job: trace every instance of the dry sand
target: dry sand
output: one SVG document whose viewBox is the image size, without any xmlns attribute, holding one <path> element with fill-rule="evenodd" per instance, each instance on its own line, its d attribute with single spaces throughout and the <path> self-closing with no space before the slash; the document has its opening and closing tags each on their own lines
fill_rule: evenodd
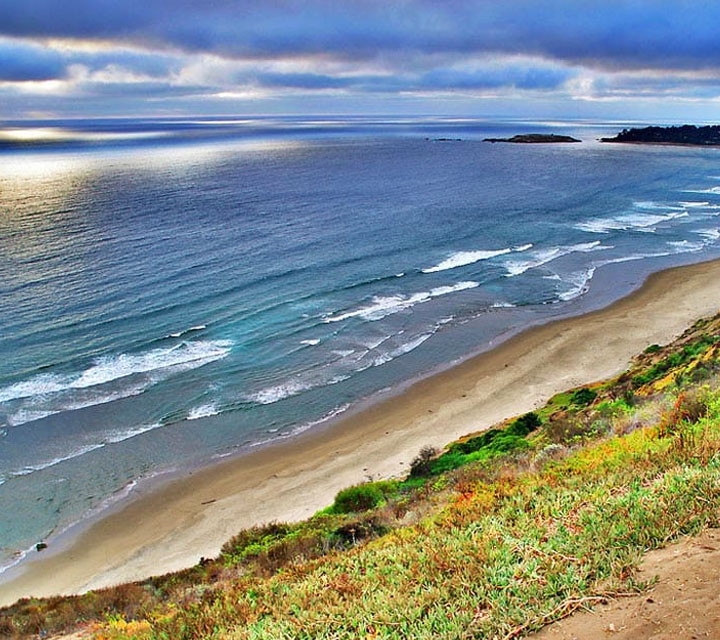
<svg viewBox="0 0 720 640">
<path fill-rule="evenodd" d="M 441 446 L 462 435 L 489 427 L 500 420 L 538 407 L 556 392 L 611 376 L 624 369 L 632 357 L 650 343 L 667 343 L 699 318 L 716 312 L 720 307 L 720 260 L 668 270 L 651 276 L 640 290 L 603 310 L 530 329 L 490 351 L 413 385 L 406 391 L 328 427 L 177 478 L 152 490 L 143 490 L 126 506 L 107 515 L 76 536 L 66 548 L 46 551 L 23 563 L 20 575 L 0 585 L 0 604 L 8 604 L 21 596 L 74 593 L 183 568 L 218 553 L 222 543 L 242 528 L 271 521 L 299 521 L 332 502 L 335 492 L 367 477 L 384 478 L 402 474 L 422 445 Z"/>
</svg>

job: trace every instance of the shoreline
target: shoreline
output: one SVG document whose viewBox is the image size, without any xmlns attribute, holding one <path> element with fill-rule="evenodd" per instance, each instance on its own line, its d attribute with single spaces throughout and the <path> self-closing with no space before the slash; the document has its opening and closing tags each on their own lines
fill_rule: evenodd
<svg viewBox="0 0 720 640">
<path fill-rule="evenodd" d="M 463 435 L 482 430 L 503 419 L 533 409 L 559 391 L 612 376 L 624 368 L 631 357 L 653 342 L 666 343 L 700 318 L 720 309 L 720 260 L 669 269 L 651 274 L 638 290 L 600 310 L 528 328 L 488 351 L 414 383 L 399 393 L 319 428 L 216 464 L 186 472 L 156 486 L 145 486 L 135 491 L 133 499 L 102 516 L 68 540 L 31 559 L 26 559 L 10 571 L 19 575 L 0 583 L 0 607 L 24 596 L 79 592 L 143 578 L 191 566 L 202 557 L 216 556 L 222 544 L 241 529 L 268 521 L 302 520 L 331 503 L 338 490 L 366 479 L 403 475 L 419 449 L 426 444 L 441 447 Z"/>
</svg>

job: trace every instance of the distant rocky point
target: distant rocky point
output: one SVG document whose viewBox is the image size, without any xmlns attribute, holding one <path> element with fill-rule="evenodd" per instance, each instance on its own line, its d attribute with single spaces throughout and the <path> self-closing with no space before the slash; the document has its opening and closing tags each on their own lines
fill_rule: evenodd
<svg viewBox="0 0 720 640">
<path fill-rule="evenodd" d="M 632 143 L 637 144 L 659 144 L 701 146 L 720 146 L 720 125 L 705 126 L 683 125 L 666 127 L 653 126 L 642 128 L 625 129 L 613 138 L 601 138 L 600 142 Z"/>
<path fill-rule="evenodd" d="M 531 144 L 536 143 L 576 143 L 581 141 L 570 136 L 551 134 L 522 134 L 507 138 L 487 138 L 483 141 L 495 143 L 496 142 L 519 143 Z"/>
</svg>

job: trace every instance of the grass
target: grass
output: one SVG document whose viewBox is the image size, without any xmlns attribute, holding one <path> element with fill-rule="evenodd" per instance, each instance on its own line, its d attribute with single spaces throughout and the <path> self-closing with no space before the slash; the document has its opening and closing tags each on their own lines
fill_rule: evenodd
<svg viewBox="0 0 720 640">
<path fill-rule="evenodd" d="M 224 546 L 221 555 L 182 572 L 72 598 L 30 599 L 0 612 L 0 635 L 20 637 L 91 623 L 96 638 L 104 640 L 192 640 L 202 638 L 237 640 L 411 638 L 516 638 L 590 603 L 641 591 L 647 586 L 636 582 L 634 574 L 643 552 L 720 522 L 720 393 L 714 374 L 718 361 L 716 333 L 720 327 L 720 316 L 694 326 L 675 343 L 641 353 L 628 371 L 617 378 L 554 396 L 544 408 L 451 444 L 441 453 L 428 450 L 419 457 L 420 471 L 404 479 L 366 483 L 339 492 L 334 504 L 303 523 L 269 525 L 242 531 Z M 699 368 L 709 373 L 701 379 L 692 376 Z"/>
</svg>

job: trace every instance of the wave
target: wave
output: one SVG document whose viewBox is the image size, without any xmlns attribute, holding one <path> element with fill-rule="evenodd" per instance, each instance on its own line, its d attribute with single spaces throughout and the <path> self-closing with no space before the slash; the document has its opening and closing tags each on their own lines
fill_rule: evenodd
<svg viewBox="0 0 720 640">
<path fill-rule="evenodd" d="M 514 252 L 522 252 L 532 247 L 532 243 L 517 247 L 494 250 L 460 251 L 452 254 L 446 259 L 433 267 L 422 269 L 422 273 L 433 273 L 453 269 L 471 264 L 498 256 Z"/>
<path fill-rule="evenodd" d="M 203 405 L 190 409 L 187 416 L 186 420 L 194 420 L 212 416 L 217 415 L 222 411 L 213 403 L 210 403 Z"/>
<path fill-rule="evenodd" d="M 610 247 L 601 245 L 600 241 L 585 243 L 581 243 L 573 245 L 559 246 L 533 252 L 531 259 L 524 261 L 508 261 L 504 264 L 507 270 L 506 277 L 512 277 L 523 274 L 530 269 L 538 267 L 564 256 L 577 252 L 583 252 L 583 253 L 612 248 Z"/>
<path fill-rule="evenodd" d="M 682 208 L 709 208 L 713 209 L 718 207 L 718 205 L 710 205 L 710 203 L 706 201 L 682 201 L 678 203 L 684 207 Z"/>
<path fill-rule="evenodd" d="M 258 404 L 264 405 L 273 404 L 286 398 L 291 397 L 320 386 L 329 386 L 340 382 L 349 378 L 351 376 L 347 375 L 345 376 L 338 376 L 326 381 L 290 381 L 269 387 L 247 396 L 247 399 Z"/>
<path fill-rule="evenodd" d="M 565 277 L 565 281 L 572 285 L 570 289 L 557 295 L 561 301 L 570 301 L 586 293 L 589 289 L 589 284 L 593 277 L 597 267 L 591 267 L 585 270 L 568 274 Z"/>
<path fill-rule="evenodd" d="M 170 334 L 166 337 L 174 338 L 178 338 L 189 333 L 200 331 L 206 329 L 207 325 L 204 324 L 200 325 L 194 326 L 185 330 Z"/>
<path fill-rule="evenodd" d="M 708 244 L 705 242 L 693 242 L 686 240 L 680 241 L 668 241 L 666 244 L 674 248 L 677 253 L 691 253 L 700 251 Z"/>
<path fill-rule="evenodd" d="M 409 295 L 398 294 L 390 296 L 373 296 L 370 305 L 351 311 L 325 317 L 323 321 L 327 323 L 338 322 L 357 317 L 370 321 L 375 321 L 418 304 L 426 302 L 434 298 L 472 288 L 478 287 L 480 283 L 472 281 L 463 281 L 453 285 L 436 287 L 430 290 Z"/>
<path fill-rule="evenodd" d="M 435 332 L 430 332 L 421 335 L 393 350 L 379 356 L 373 360 L 370 366 L 380 366 L 389 362 L 401 356 L 411 352 L 422 344 L 432 336 Z"/>
<path fill-rule="evenodd" d="M 17 399 L 97 386 L 136 374 L 147 373 L 180 365 L 193 364 L 200 365 L 227 356 L 230 351 L 231 341 L 210 341 L 184 342 L 170 348 L 162 348 L 136 354 L 122 354 L 97 358 L 89 368 L 81 372 L 73 374 L 40 374 L 28 380 L 22 381 L 0 389 L 0 403 Z"/>
<path fill-rule="evenodd" d="M 100 442 L 88 444 L 75 449 L 68 453 L 36 464 L 26 466 L 19 470 L 12 471 L 2 480 L 6 481 L 13 477 L 24 476 L 55 466 L 63 462 L 83 456 L 91 452 L 105 447 L 110 444 L 115 444 L 137 436 L 141 434 L 158 428 L 162 426 L 161 422 L 137 426 L 126 430 L 118 430 L 107 432 Z"/>
<path fill-rule="evenodd" d="M 300 344 L 308 346 L 315 346 L 320 343 L 320 339 L 305 339 L 307 340 L 302 340 L 301 339 Z"/>
<path fill-rule="evenodd" d="M 72 411 L 103 404 L 138 395 L 142 393 L 156 382 L 153 380 L 149 380 L 119 390 L 108 392 L 90 389 L 86 390 L 85 397 L 68 399 L 41 396 L 37 398 L 24 399 L 20 401 L 20 407 L 7 414 L 5 418 L 10 426 L 16 427 L 26 423 L 42 419 L 64 411 Z M 29 403 L 31 406 L 22 406 Z"/>
<path fill-rule="evenodd" d="M 671 210 L 678 211 L 682 209 L 681 203 L 672 204 L 655 202 L 656 201 L 637 201 L 633 203 L 633 207 L 637 209 L 646 210 Z"/>
<path fill-rule="evenodd" d="M 655 225 L 678 218 L 685 217 L 689 215 L 686 211 L 674 211 L 665 215 L 642 213 L 632 213 L 610 218 L 598 218 L 575 224 L 573 228 L 591 233 L 607 234 L 612 231 L 619 230 L 627 230 L 631 229 L 639 231 L 647 230 Z"/>
<path fill-rule="evenodd" d="M 287 432 L 278 434 L 266 439 L 252 443 L 249 447 L 256 447 L 265 445 L 274 442 L 296 436 L 341 414 L 351 407 L 351 403 L 346 403 L 332 410 L 318 419 L 307 422 L 296 426 Z M 213 458 L 223 458 L 232 455 L 232 451 L 220 454 L 216 454 Z M 278 429 L 270 429 L 269 433 L 276 433 Z"/>
<path fill-rule="evenodd" d="M 709 241 L 709 243 L 717 241 L 720 237 L 720 229 L 716 228 L 712 228 L 708 229 L 697 229 L 692 231 Z"/>
<path fill-rule="evenodd" d="M 448 323 L 451 319 L 443 319 L 438 322 L 429 330 L 383 353 L 376 353 L 377 347 L 388 341 L 390 337 L 385 338 L 367 347 L 364 352 L 349 351 L 339 352 L 345 355 L 340 359 L 313 371 L 304 377 L 298 376 L 291 380 L 271 386 L 254 393 L 248 394 L 245 399 L 256 404 L 269 405 L 316 388 L 334 385 L 349 379 L 354 375 L 373 367 L 382 366 L 414 350 L 435 334 L 443 325 Z M 405 333 L 401 331 L 395 337 Z"/>
<path fill-rule="evenodd" d="M 716 186 L 703 189 L 686 189 L 682 192 L 691 193 L 698 193 L 705 194 L 720 195 L 720 187 Z"/>
</svg>

